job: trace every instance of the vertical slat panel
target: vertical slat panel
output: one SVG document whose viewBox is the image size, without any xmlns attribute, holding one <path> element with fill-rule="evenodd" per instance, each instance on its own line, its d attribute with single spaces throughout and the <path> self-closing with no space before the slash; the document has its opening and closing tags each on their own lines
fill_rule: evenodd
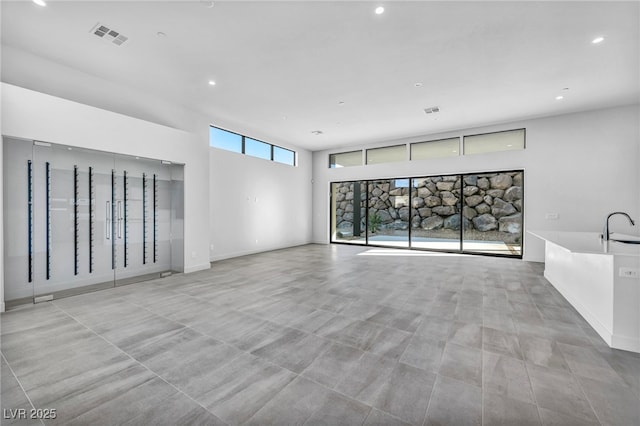
<svg viewBox="0 0 640 426">
<path fill-rule="evenodd" d="M 51 178 L 50 163 L 46 161 L 45 166 L 45 174 L 46 184 L 45 189 L 46 201 L 45 205 L 46 209 L 46 278 L 48 281 L 51 277 L 51 219 L 50 208 Z"/>
<path fill-rule="evenodd" d="M 74 187 L 74 198 L 73 202 L 74 222 L 74 275 L 78 275 L 79 271 L 79 220 L 78 213 L 79 183 L 79 179 L 78 166 L 74 164 L 74 179 L 73 183 Z"/>
<path fill-rule="evenodd" d="M 93 202 L 95 194 L 94 195 L 93 180 L 93 168 L 89 167 L 88 181 L 89 191 L 89 225 L 88 229 L 89 233 L 89 273 L 93 273 L 93 260 L 94 238 L 94 204 Z"/>
<path fill-rule="evenodd" d="M 28 160 L 27 164 L 28 184 L 28 206 L 27 204 L 28 212 L 28 281 L 30 284 L 33 280 L 33 165 L 31 160 Z"/>
</svg>

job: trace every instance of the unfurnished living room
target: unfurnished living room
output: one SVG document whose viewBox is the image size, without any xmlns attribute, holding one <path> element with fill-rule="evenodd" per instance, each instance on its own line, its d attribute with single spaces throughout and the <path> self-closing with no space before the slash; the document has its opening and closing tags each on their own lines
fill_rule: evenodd
<svg viewBox="0 0 640 426">
<path fill-rule="evenodd" d="M 453 425 L 639 425 L 640 421 L 640 1 L 203 1 L 1 0 L 0 5 L 0 219 L 0 277 L 1 425 Z"/>
</svg>

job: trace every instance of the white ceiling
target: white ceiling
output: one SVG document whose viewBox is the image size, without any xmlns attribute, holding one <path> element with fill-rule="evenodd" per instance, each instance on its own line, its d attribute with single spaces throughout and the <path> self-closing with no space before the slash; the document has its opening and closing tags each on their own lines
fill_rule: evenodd
<svg viewBox="0 0 640 426">
<path fill-rule="evenodd" d="M 26 1 L 16 2 L 2 1 L 2 45 L 39 56 L 64 66 L 156 96 L 209 117 L 212 124 L 222 123 L 243 134 L 281 141 L 312 150 L 396 139 L 482 125 L 639 102 L 640 96 L 640 10 L 638 2 L 487 2 L 383 1 L 375 2 L 329 1 L 295 1 L 275 2 L 217 1 L 213 7 L 202 1 L 49 1 L 45 9 Z M 89 33 L 97 21 L 130 37 L 120 48 Z M 10 82 L 21 67 L 3 60 L 3 79 Z M 438 114 L 425 115 L 423 108 L 439 106 Z M 377 16 L 373 9 L 382 3 L 386 13 Z M 596 45 L 590 42 L 601 34 L 605 41 Z M 323 135 L 312 135 L 313 130 L 322 130 Z M 564 100 L 554 100 L 562 92 Z M 209 87 L 210 78 L 218 83 Z"/>
</svg>

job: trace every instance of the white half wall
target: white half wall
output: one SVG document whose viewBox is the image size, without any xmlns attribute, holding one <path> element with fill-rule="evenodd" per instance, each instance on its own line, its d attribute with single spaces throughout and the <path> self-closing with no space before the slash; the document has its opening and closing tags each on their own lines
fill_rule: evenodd
<svg viewBox="0 0 640 426">
<path fill-rule="evenodd" d="M 614 211 L 625 211 L 640 222 L 640 107 L 634 105 L 577 113 L 422 136 L 367 146 L 357 146 L 314 152 L 313 229 L 313 242 L 329 243 L 329 192 L 330 182 L 354 180 L 520 169 L 525 169 L 524 190 L 524 260 L 544 262 L 544 245 L 541 240 L 526 235 L 526 230 L 583 231 L 600 231 L 607 214 Z M 412 161 L 332 169 L 328 169 L 328 155 L 332 153 L 372 147 L 431 140 L 518 128 L 526 128 L 526 150 L 501 152 L 417 161 Z M 621 217 L 612 221 L 612 228 L 640 234 L 638 227 L 631 230 Z M 558 220 L 545 220 L 546 213 L 558 213 Z"/>
<path fill-rule="evenodd" d="M 208 200 L 209 177 L 208 170 L 208 145 L 204 138 L 196 134 L 182 131 L 34 91 L 2 83 L 2 113 L 3 135 L 28 140 L 36 140 L 104 151 L 170 161 L 185 164 L 185 216 L 184 221 L 185 233 L 184 270 L 188 272 L 209 268 L 208 235 L 203 231 L 209 227 L 208 213 L 209 209 Z"/>
<path fill-rule="evenodd" d="M 219 260 L 253 253 L 311 243 L 312 169 L 312 156 L 309 151 L 296 149 L 298 166 L 294 167 L 216 148 L 210 148 L 209 154 L 210 174 L 210 261 Z"/>
</svg>

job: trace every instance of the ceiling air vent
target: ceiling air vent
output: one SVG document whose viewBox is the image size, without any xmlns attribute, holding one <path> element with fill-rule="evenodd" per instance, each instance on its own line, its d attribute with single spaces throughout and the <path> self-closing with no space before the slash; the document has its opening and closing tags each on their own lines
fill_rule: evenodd
<svg viewBox="0 0 640 426">
<path fill-rule="evenodd" d="M 438 106 L 433 107 L 424 109 L 424 111 L 426 114 L 430 114 L 437 113 L 440 111 Z"/>
<path fill-rule="evenodd" d="M 113 43 L 117 45 L 121 45 L 129 39 L 127 37 L 112 29 L 111 29 L 104 25 L 98 23 L 91 29 L 91 33 L 97 36 Z"/>
</svg>

